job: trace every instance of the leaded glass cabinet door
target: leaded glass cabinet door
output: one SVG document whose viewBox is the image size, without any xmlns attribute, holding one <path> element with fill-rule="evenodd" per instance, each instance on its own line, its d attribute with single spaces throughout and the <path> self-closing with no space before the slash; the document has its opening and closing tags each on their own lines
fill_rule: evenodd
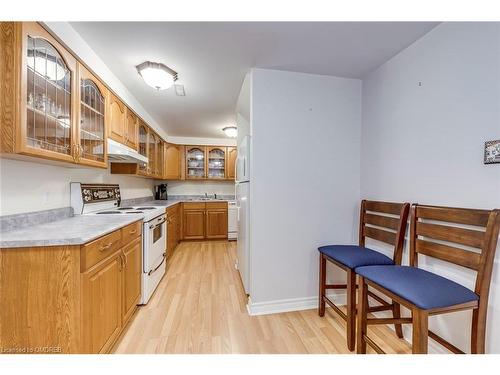
<svg viewBox="0 0 500 375">
<path fill-rule="evenodd" d="M 157 137 L 151 130 L 149 134 L 149 135 L 148 166 L 148 175 L 152 175 L 151 176 L 155 175 L 156 170 L 157 166 L 156 160 L 157 156 L 156 149 Z"/>
<path fill-rule="evenodd" d="M 186 179 L 198 179 L 206 177 L 205 168 L 205 148 L 198 146 L 187 146 L 186 149 Z"/>
<path fill-rule="evenodd" d="M 86 69 L 80 65 L 79 72 L 80 87 L 79 98 L 79 124 L 78 135 L 79 141 L 78 158 L 80 163 L 107 168 L 106 141 L 106 130 L 105 126 L 106 112 L 106 101 L 107 89 Z"/>
<path fill-rule="evenodd" d="M 37 23 L 24 23 L 23 28 L 23 56 L 21 88 L 23 93 L 22 98 L 22 104 L 25 109 L 21 111 L 21 140 L 20 151 L 28 154 L 46 157 L 51 159 L 71 161 L 77 162 L 77 155 L 78 145 L 75 140 L 76 116 L 74 103 L 75 97 L 75 83 L 76 59 L 71 55 Z"/>
<path fill-rule="evenodd" d="M 225 179 L 225 174 L 226 152 L 225 147 L 208 147 L 207 150 L 208 157 L 207 162 L 207 177 L 210 179 Z"/>
<path fill-rule="evenodd" d="M 148 129 L 146 125 L 141 121 L 139 122 L 138 139 L 138 152 L 142 155 L 146 157 L 150 157 L 148 155 Z M 147 169 L 148 165 L 145 163 L 139 163 L 139 173 L 142 174 L 146 175 L 147 173 Z"/>
</svg>

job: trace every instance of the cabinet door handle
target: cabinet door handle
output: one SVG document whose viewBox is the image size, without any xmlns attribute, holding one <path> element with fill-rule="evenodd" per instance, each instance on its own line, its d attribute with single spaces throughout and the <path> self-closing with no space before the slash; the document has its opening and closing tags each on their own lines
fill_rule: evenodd
<svg viewBox="0 0 500 375">
<path fill-rule="evenodd" d="M 131 229 L 130 234 L 134 234 L 138 232 L 137 231 L 136 229 L 133 230 L 132 231 Z"/>
<path fill-rule="evenodd" d="M 100 252 L 101 250 L 101 252 L 109 249 L 113 244 L 113 242 L 109 243 L 106 245 L 101 246 Z"/>
</svg>

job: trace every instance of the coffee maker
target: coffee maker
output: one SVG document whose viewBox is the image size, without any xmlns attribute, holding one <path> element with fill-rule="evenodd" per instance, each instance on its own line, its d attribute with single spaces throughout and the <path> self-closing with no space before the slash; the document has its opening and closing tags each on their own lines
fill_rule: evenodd
<svg viewBox="0 0 500 375">
<path fill-rule="evenodd" d="M 166 200 L 168 199 L 167 190 L 167 184 L 160 184 L 155 186 L 155 200 Z"/>
</svg>

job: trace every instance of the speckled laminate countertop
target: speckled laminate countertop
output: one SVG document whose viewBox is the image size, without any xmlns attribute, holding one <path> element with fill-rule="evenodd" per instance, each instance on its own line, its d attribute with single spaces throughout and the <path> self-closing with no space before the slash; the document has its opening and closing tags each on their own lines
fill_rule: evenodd
<svg viewBox="0 0 500 375">
<path fill-rule="evenodd" d="M 101 216 L 97 215 L 84 215 L 80 216 L 75 216 L 48 223 L 36 225 L 18 230 L 0 231 L 0 248 L 13 248 L 55 246 L 66 245 L 81 245 L 121 228 L 138 220 L 142 220 L 143 216 L 139 215 L 129 216 L 131 215 L 105 215 Z M 144 206 L 157 206 L 167 208 L 183 202 L 227 202 L 227 200 L 220 199 L 214 200 L 192 199 L 177 199 L 173 200 L 153 200 L 140 203 Z"/>
<path fill-rule="evenodd" d="M 142 215 L 133 216 L 127 215 L 120 216 L 108 215 L 103 216 L 93 215 L 84 215 L 82 216 L 76 216 L 57 221 L 51 222 L 17 230 L 0 232 L 0 248 L 11 248 L 34 247 L 52 246 L 69 245 L 80 245 L 88 242 L 142 219 Z"/>
</svg>

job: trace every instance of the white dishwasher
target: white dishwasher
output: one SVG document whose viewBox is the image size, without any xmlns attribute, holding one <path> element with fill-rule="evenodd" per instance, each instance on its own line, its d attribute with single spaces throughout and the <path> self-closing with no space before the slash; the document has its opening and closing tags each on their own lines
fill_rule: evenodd
<svg viewBox="0 0 500 375">
<path fill-rule="evenodd" d="M 237 240 L 238 233 L 237 212 L 237 206 L 236 201 L 228 201 L 228 240 Z"/>
</svg>

